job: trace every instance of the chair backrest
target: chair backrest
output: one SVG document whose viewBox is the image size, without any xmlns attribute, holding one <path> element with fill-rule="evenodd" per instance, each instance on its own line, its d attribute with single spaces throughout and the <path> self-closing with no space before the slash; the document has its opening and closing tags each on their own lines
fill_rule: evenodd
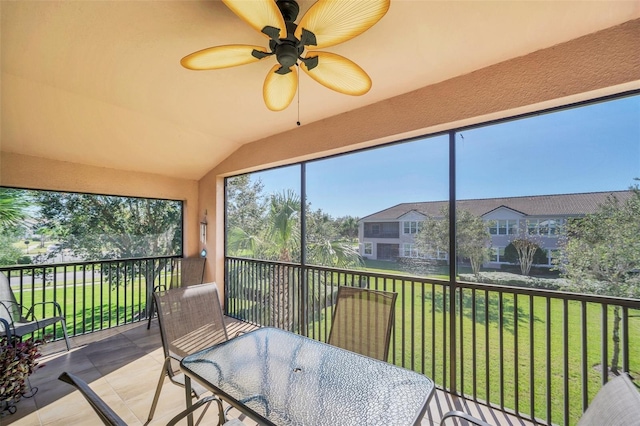
<svg viewBox="0 0 640 426">
<path fill-rule="evenodd" d="M 110 426 L 126 426 L 127 424 L 92 390 L 85 381 L 70 373 L 63 372 L 58 379 L 69 384 L 70 384 L 80 391 L 80 392 L 90 404 L 105 425 Z"/>
<path fill-rule="evenodd" d="M 394 309 L 397 293 L 393 293 L 352 287 L 339 287 L 336 304 L 334 308 L 332 324 L 328 340 L 329 344 L 374 358 L 385 361 L 387 360 L 390 339 L 394 318 Z"/>
<path fill-rule="evenodd" d="M 0 305 L 0 318 L 11 324 L 13 322 L 19 322 L 22 316 L 20 307 L 10 286 L 10 282 L 4 273 L 0 273 L 0 301 L 3 305 Z M 0 324 L 0 332 L 5 328 Z"/>
<path fill-rule="evenodd" d="M 625 372 L 619 376 L 611 380 L 601 388 L 578 422 L 576 426 L 617 426 L 640 425 L 640 394 L 638 390 L 628 377 Z"/>
<path fill-rule="evenodd" d="M 165 356 L 172 354 L 180 358 L 228 339 L 216 283 L 206 283 L 192 286 L 176 288 L 154 293 L 158 314 L 159 327 Z"/>
<path fill-rule="evenodd" d="M 176 284 L 172 283 L 171 287 L 183 287 L 203 283 L 206 259 L 202 257 L 189 257 L 180 259 L 180 267 L 179 282 Z"/>
</svg>

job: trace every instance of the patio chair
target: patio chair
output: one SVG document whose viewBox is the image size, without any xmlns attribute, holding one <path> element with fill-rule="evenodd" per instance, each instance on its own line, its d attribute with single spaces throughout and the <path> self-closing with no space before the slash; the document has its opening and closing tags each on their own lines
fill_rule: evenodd
<svg viewBox="0 0 640 426">
<path fill-rule="evenodd" d="M 21 339 L 24 335 L 31 334 L 48 326 L 53 325 L 55 334 L 55 324 L 59 322 L 61 323 L 66 345 L 68 352 L 70 349 L 70 344 L 66 326 L 65 319 L 60 306 L 57 302 L 51 301 L 34 303 L 28 310 L 18 303 L 10 286 L 9 279 L 2 273 L 0 273 L 0 335 L 6 335 L 9 339 L 13 336 Z M 54 315 L 49 317 L 39 318 L 35 316 L 35 307 L 50 304 L 54 311 Z"/>
<path fill-rule="evenodd" d="M 397 293 L 386 292 L 353 287 L 338 287 L 337 299 L 333 314 L 332 326 L 326 343 L 383 361 L 387 360 L 392 327 L 394 320 L 394 309 Z"/>
<path fill-rule="evenodd" d="M 154 293 L 154 298 L 158 312 L 158 320 L 163 349 L 165 358 L 149 415 L 148 420 L 152 419 L 155 411 L 164 381 L 164 376 L 168 375 L 172 383 L 185 387 L 184 374 L 175 372 L 179 369 L 173 365 L 185 356 L 227 340 L 228 336 L 225 325 L 216 283 L 208 283 L 176 288 Z M 198 397 L 207 390 L 196 382 L 192 381 L 192 392 Z"/>
<path fill-rule="evenodd" d="M 578 421 L 577 426 L 623 426 L 640 425 L 640 393 L 627 374 L 624 373 L 611 380 L 599 390 L 591 403 Z M 491 425 L 466 413 L 458 411 L 452 411 L 447 413 L 442 417 L 440 425 L 444 426 L 448 419 L 462 419 L 471 424 L 479 426 L 491 426 Z"/>
<path fill-rule="evenodd" d="M 198 284 L 202 284 L 204 280 L 204 275 L 206 258 L 197 256 L 199 257 L 189 257 L 181 259 L 180 264 L 180 274 L 172 277 L 171 288 L 182 287 Z M 176 278 L 176 282 L 173 282 L 173 278 Z"/>
<path fill-rule="evenodd" d="M 170 288 L 183 287 L 198 284 L 202 284 L 204 280 L 204 275 L 206 260 L 204 257 L 188 257 L 180 259 L 179 266 L 179 273 L 174 273 L 171 277 Z M 150 329 L 151 321 L 155 314 L 156 310 L 154 302 L 152 298 L 147 327 L 147 329 Z M 162 286 L 156 286 L 154 291 L 165 290 L 167 289 Z"/>
<path fill-rule="evenodd" d="M 89 403 L 104 424 L 108 426 L 127 426 L 127 423 L 93 391 L 85 381 L 74 375 L 64 371 L 58 378 L 58 379 L 75 387 Z M 212 401 L 216 401 L 220 410 L 222 411 L 222 404 L 220 400 L 213 396 L 209 396 L 200 400 L 188 409 L 184 410 L 170 420 L 166 426 L 171 426 L 176 424 L 185 417 L 204 405 L 209 405 Z M 221 424 L 226 426 L 239 425 L 243 425 L 237 418 Z"/>
</svg>

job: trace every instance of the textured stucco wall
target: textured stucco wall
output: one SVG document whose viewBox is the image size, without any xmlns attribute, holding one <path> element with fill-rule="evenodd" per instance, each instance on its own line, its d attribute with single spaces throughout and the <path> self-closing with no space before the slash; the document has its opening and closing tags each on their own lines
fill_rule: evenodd
<svg viewBox="0 0 640 426">
<path fill-rule="evenodd" d="M 371 105 L 244 145 L 200 180 L 200 203 L 210 212 L 215 211 L 218 219 L 216 228 L 211 227 L 208 238 L 209 257 L 216 263 L 208 265 L 208 276 L 223 282 L 224 241 L 222 224 L 223 210 L 222 180 L 224 176 L 355 149 L 400 139 L 412 135 L 423 134 L 557 106 L 640 88 L 640 20 L 633 21 L 495 65 Z"/>
<path fill-rule="evenodd" d="M 10 187 L 105 194 L 180 200 L 184 201 L 185 228 L 184 247 L 185 255 L 194 255 L 199 252 L 198 229 L 198 182 L 193 180 L 184 180 L 155 175 L 82 165 L 4 152 L 0 158 L 0 185 Z"/>
</svg>

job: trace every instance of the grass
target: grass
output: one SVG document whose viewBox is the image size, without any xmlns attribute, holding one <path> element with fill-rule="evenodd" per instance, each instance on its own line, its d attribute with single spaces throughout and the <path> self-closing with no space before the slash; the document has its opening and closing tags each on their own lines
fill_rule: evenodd
<svg viewBox="0 0 640 426">
<path fill-rule="evenodd" d="M 574 302 L 521 295 L 500 295 L 495 292 L 465 290 L 456 301 L 456 353 L 458 390 L 466 395 L 559 424 L 575 424 L 582 411 L 582 378 L 584 365 L 588 399 L 592 398 L 601 386 L 600 366 L 603 329 L 601 322 L 602 310 L 599 304 Z M 369 282 L 372 288 L 397 292 L 396 316 L 389 361 L 425 374 L 444 387 L 449 387 L 449 296 L 444 285 L 416 282 L 408 278 L 374 278 Z M 144 279 L 131 278 L 117 286 L 91 281 L 81 285 L 55 288 L 51 285 L 24 294 L 26 306 L 45 300 L 64 301 L 68 320 L 67 327 L 71 334 L 81 334 L 137 320 L 144 315 L 146 292 Z M 640 357 L 638 353 L 640 338 L 640 313 L 633 311 L 629 317 L 630 371 L 640 373 Z M 318 311 L 316 320 L 309 324 L 309 335 L 323 342 L 330 327 L 331 311 L 331 307 Z M 390 262 L 380 262 L 376 271 L 385 272 L 395 271 Z M 344 283 L 348 278 L 343 274 L 333 274 L 327 281 Z M 613 307 L 609 307 L 607 327 L 610 335 L 613 321 Z M 567 361 L 568 393 L 564 391 L 565 353 Z M 36 311 L 36 315 L 52 315 L 51 310 Z M 608 360 L 612 355 L 612 343 L 608 339 Z M 582 343 L 583 332 L 586 341 L 584 364 Z M 240 306 L 251 308 L 252 302 L 243 301 Z M 475 317 L 472 301 L 475 297 Z M 568 417 L 563 416 L 566 405 Z"/>
<path fill-rule="evenodd" d="M 456 377 L 458 391 L 474 398 L 558 424 L 575 424 L 582 413 L 582 382 L 584 374 L 588 402 L 593 398 L 601 386 L 601 350 L 604 331 L 602 324 L 602 307 L 598 304 L 544 298 L 491 292 L 463 290 L 462 297 L 456 299 L 456 361 L 458 365 Z M 442 285 L 414 282 L 409 279 L 388 278 L 373 281 L 373 288 L 397 292 L 396 317 L 389 361 L 425 374 L 444 387 L 450 387 L 449 372 L 450 348 L 448 335 L 449 307 L 448 293 Z M 632 312 L 629 319 L 630 369 L 631 373 L 640 373 L 640 359 L 637 349 L 640 337 L 640 313 Z M 322 341 L 330 328 L 331 308 L 327 308 L 318 321 L 311 325 L 311 334 Z M 613 348 L 610 335 L 613 327 L 614 307 L 607 307 L 606 339 L 608 346 L 607 360 L 611 360 Z M 569 384 L 567 393 L 564 388 L 565 374 Z M 472 301 L 475 297 L 475 318 Z M 584 338 L 586 347 L 581 346 Z M 566 354 L 566 373 L 564 362 Z"/>
</svg>

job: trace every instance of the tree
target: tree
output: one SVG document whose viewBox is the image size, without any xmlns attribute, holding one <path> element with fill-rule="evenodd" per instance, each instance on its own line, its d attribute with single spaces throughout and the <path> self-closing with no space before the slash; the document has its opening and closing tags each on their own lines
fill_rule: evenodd
<svg viewBox="0 0 640 426">
<path fill-rule="evenodd" d="M 457 257 L 469 259 L 474 274 L 478 276 L 482 264 L 488 260 L 491 240 L 486 223 L 479 217 L 465 210 L 457 210 L 456 215 L 456 234 Z M 441 210 L 441 217 L 428 217 L 423 223 L 415 238 L 415 244 L 419 253 L 436 259 L 437 252 L 449 252 L 449 210 L 447 206 Z"/>
<path fill-rule="evenodd" d="M 339 220 L 334 220 L 331 216 L 320 209 L 312 212 L 307 205 L 307 228 L 305 244 L 307 249 L 307 263 L 323 266 L 330 266 L 343 268 L 356 267 L 362 266 L 362 260 L 358 252 L 357 247 L 353 245 L 348 241 L 340 241 L 344 236 L 344 223 Z M 356 222 L 356 236 L 357 234 L 357 219 L 350 217 L 346 217 Z"/>
<path fill-rule="evenodd" d="M 507 262 L 514 264 L 519 264 L 520 262 L 519 256 L 517 251 L 513 243 L 509 243 L 504 250 L 504 255 L 502 258 Z M 548 264 L 548 257 L 546 252 L 543 249 L 539 248 L 535 252 L 533 260 L 533 264 Z"/>
<path fill-rule="evenodd" d="M 464 210 L 457 211 L 456 231 L 457 233 L 456 240 L 458 255 L 469 259 L 474 274 L 478 275 L 481 267 L 483 263 L 489 260 L 489 254 L 491 243 L 491 237 L 486 224 L 481 218 L 473 215 L 469 212 Z"/>
<path fill-rule="evenodd" d="M 21 222 L 28 216 L 27 211 L 29 204 L 25 191 L 21 190 L 6 188 L 0 188 L 0 229 L 3 233 L 14 229 L 19 226 Z"/>
<path fill-rule="evenodd" d="M 541 259 L 544 255 L 536 238 L 529 234 L 525 234 L 512 240 L 509 245 L 515 250 L 516 263 L 520 264 L 521 274 L 525 276 L 529 275 L 532 265 Z M 507 259 L 511 262 L 513 261 L 513 255 L 509 255 Z M 507 250 L 505 247 L 505 255 L 507 254 Z"/>
<path fill-rule="evenodd" d="M 269 201 L 269 209 L 267 215 L 267 238 L 263 240 L 266 244 L 266 251 L 275 254 L 278 262 L 291 262 L 299 259 L 300 237 L 299 217 L 300 213 L 300 198 L 291 190 L 281 193 L 271 194 Z M 271 325 L 290 330 L 293 320 L 291 313 L 291 296 L 293 292 L 292 283 L 288 276 L 288 268 L 276 266 L 270 285 L 269 294 Z"/>
<path fill-rule="evenodd" d="M 180 203 L 176 201 L 71 193 L 49 192 L 36 192 L 34 198 L 40 208 L 39 226 L 49 229 L 54 229 L 64 239 L 59 250 L 68 249 L 76 256 L 84 260 L 113 259 L 170 255 L 180 253 L 182 236 Z"/>
<path fill-rule="evenodd" d="M 27 209 L 29 205 L 28 198 L 25 191 L 6 188 L 0 188 L 0 265 L 11 265 L 15 264 L 22 254 L 21 250 L 13 245 L 16 238 L 21 232 L 20 226 L 23 220 L 28 217 Z"/>
<path fill-rule="evenodd" d="M 336 219 L 339 228 L 340 236 L 347 239 L 358 239 L 358 218 L 351 216 L 345 216 Z"/>
<path fill-rule="evenodd" d="M 235 185 L 236 190 L 227 192 L 227 206 L 233 206 L 233 210 L 227 212 L 227 254 L 234 256 L 242 256 L 284 263 L 301 263 L 301 211 L 302 203 L 298 194 L 291 190 L 271 194 L 262 203 L 261 188 L 252 187 L 244 180 Z M 306 263 L 325 266 L 356 267 L 363 263 L 355 247 L 341 241 L 337 224 L 330 215 L 319 209 L 312 212 L 307 204 L 306 209 L 306 233 L 304 242 L 307 256 Z M 295 313 L 291 312 L 292 298 L 299 295 L 294 276 L 289 276 L 291 269 L 277 264 L 270 271 L 268 297 L 270 309 L 269 316 L 272 325 L 287 329 L 292 328 Z M 237 213 L 236 207 L 242 204 L 255 207 L 254 214 L 244 219 Z M 239 274 L 253 274 L 251 270 L 235 272 Z M 322 282 L 320 275 L 315 282 Z M 248 226 L 244 224 L 243 220 L 248 220 Z M 318 296 L 310 293 L 311 298 Z M 242 194 L 246 190 L 251 194 Z M 256 206 L 263 206 L 261 210 Z"/>
<path fill-rule="evenodd" d="M 39 207 L 39 226 L 56 231 L 62 239 L 61 244 L 52 254 L 68 249 L 76 256 L 84 260 L 117 259 L 173 255 L 181 253 L 182 229 L 182 214 L 181 203 L 177 201 L 71 193 L 51 192 L 35 192 L 33 196 Z M 166 263 L 157 260 L 151 268 L 144 267 L 137 272 L 145 276 L 148 301 L 153 291 L 155 279 L 165 267 Z M 107 276 L 113 285 L 119 285 L 123 271 L 109 268 L 102 273 Z M 139 264 L 133 266 L 138 269 Z"/>
<path fill-rule="evenodd" d="M 10 235 L 0 234 L 0 266 L 6 266 L 15 265 L 22 255 L 22 250 L 21 250 L 13 245 L 14 240 Z"/>
<path fill-rule="evenodd" d="M 568 222 L 561 240 L 561 256 L 556 264 L 564 277 L 571 283 L 570 288 L 579 292 L 601 294 L 617 297 L 640 297 L 640 245 L 637 240 L 640 233 L 640 192 L 636 186 L 632 188 L 632 197 L 620 202 L 615 196 L 608 197 L 605 203 L 600 206 L 596 212 Z M 618 368 L 620 347 L 619 343 L 620 307 L 614 306 L 614 325 L 612 330 L 614 347 L 611 363 L 611 371 L 617 374 Z"/>
<path fill-rule="evenodd" d="M 227 229 L 230 230 L 237 228 L 242 229 L 245 234 L 250 235 L 258 235 L 263 223 L 264 212 L 265 208 L 264 197 L 262 193 L 264 186 L 260 180 L 252 182 L 249 174 L 246 174 L 227 179 L 226 186 L 226 199 Z"/>
</svg>

